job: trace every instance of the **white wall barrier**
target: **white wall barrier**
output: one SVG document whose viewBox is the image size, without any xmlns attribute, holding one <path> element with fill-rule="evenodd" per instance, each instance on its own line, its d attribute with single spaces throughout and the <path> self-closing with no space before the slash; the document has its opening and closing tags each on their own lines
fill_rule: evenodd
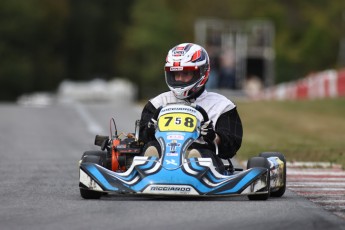
<svg viewBox="0 0 345 230">
<path fill-rule="evenodd" d="M 256 96 L 252 99 L 277 100 L 301 100 L 305 99 L 328 98 L 333 98 L 338 97 L 345 96 L 345 69 L 339 71 L 333 70 L 328 70 L 308 75 L 308 76 L 302 79 L 295 81 L 286 83 L 282 83 L 272 87 L 267 88 L 262 91 Z"/>
</svg>

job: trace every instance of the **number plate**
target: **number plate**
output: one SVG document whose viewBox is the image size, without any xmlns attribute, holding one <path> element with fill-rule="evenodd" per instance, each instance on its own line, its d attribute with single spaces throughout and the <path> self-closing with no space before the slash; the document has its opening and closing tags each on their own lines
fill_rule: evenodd
<svg viewBox="0 0 345 230">
<path fill-rule="evenodd" d="M 190 114 L 182 113 L 171 113 L 169 114 L 165 114 L 160 117 L 158 123 L 158 127 L 160 131 L 177 131 L 188 132 L 192 132 L 196 129 L 197 121 L 196 117 Z"/>
</svg>

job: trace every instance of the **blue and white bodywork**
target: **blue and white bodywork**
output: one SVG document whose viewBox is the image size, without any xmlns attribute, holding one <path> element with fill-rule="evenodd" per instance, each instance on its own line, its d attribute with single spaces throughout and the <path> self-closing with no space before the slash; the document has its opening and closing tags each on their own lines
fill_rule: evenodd
<svg viewBox="0 0 345 230">
<path fill-rule="evenodd" d="M 185 155 L 190 145 L 199 138 L 200 130 L 200 125 L 201 119 L 206 119 L 197 106 L 176 104 L 163 107 L 158 116 L 155 136 L 161 145 L 162 153 L 162 158 L 135 156 L 132 164 L 128 170 L 120 173 L 109 170 L 95 163 L 80 163 L 80 188 L 106 193 L 136 194 L 149 195 L 218 196 L 243 195 L 269 194 L 270 188 L 270 170 L 263 167 L 256 167 L 226 175 L 221 174 L 217 172 L 211 158 L 186 158 Z"/>
</svg>

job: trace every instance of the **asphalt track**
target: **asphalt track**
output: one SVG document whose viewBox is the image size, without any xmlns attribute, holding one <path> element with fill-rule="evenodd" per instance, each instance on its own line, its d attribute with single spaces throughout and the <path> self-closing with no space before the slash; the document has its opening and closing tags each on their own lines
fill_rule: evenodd
<svg viewBox="0 0 345 230">
<path fill-rule="evenodd" d="M 115 116 L 119 131 L 134 131 L 134 120 L 139 118 L 140 110 L 139 106 L 117 105 L 86 105 L 76 104 L 58 105 L 41 108 L 23 107 L 12 104 L 0 104 L 0 229 L 32 230 L 43 229 L 173 229 L 283 229 L 345 229 L 345 220 L 323 209 L 318 205 L 288 190 L 282 198 L 265 201 L 249 201 L 246 197 L 234 198 L 204 199 L 176 199 L 111 196 L 96 200 L 84 200 L 79 196 L 78 181 L 78 162 L 84 150 L 98 149 L 93 144 L 94 132 L 104 132 L 108 134 L 108 126 L 110 117 Z"/>
</svg>

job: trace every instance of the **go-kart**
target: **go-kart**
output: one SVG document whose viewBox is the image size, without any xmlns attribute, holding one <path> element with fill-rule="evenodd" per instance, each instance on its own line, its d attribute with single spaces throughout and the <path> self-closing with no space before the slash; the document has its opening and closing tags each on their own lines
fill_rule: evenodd
<svg viewBox="0 0 345 230">
<path fill-rule="evenodd" d="M 79 177 L 80 181 L 79 186 L 81 196 L 86 199 L 97 199 L 106 194 L 121 194 L 169 196 L 199 196 L 206 197 L 247 195 L 250 200 L 266 200 L 271 196 L 280 197 L 284 194 L 286 186 L 286 162 L 283 154 L 276 152 L 266 152 L 247 160 L 247 170 L 232 167 L 230 159 L 224 173 L 219 173 L 213 163 L 211 158 L 190 158 L 186 157 L 190 145 L 199 138 L 201 122 L 206 122 L 210 119 L 203 108 L 194 104 L 169 104 L 158 109 L 153 118 L 157 120 L 155 136 L 161 147 L 162 156 L 160 158 L 153 156 L 148 157 L 142 156 L 142 152 L 144 144 L 139 137 L 139 121 L 136 121 L 135 133 L 117 135 L 116 122 L 112 119 L 115 132 L 110 128 L 111 136 L 96 136 L 95 144 L 101 147 L 101 151 L 86 151 L 80 161 Z"/>
</svg>

